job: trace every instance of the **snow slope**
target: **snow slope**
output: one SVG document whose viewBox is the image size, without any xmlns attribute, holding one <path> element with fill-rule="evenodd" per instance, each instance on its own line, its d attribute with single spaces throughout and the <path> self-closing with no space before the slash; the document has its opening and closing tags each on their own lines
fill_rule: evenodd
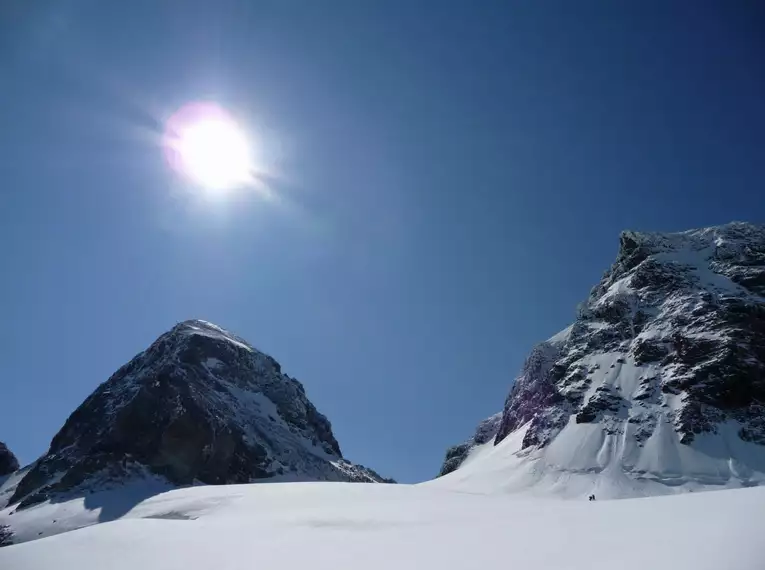
<svg viewBox="0 0 765 570">
<path fill-rule="evenodd" d="M 197 487 L 161 493 L 137 504 L 118 520 L 0 549 L 0 567 L 4 570 L 82 570 L 108 568 L 114 570 L 248 570 L 253 568 L 314 569 L 360 568 L 374 570 L 437 568 L 441 570 L 505 567 L 522 569 L 611 570 L 696 570 L 729 568 L 759 570 L 765 566 L 765 551 L 759 522 L 765 509 L 765 488 L 617 501 L 556 501 L 508 495 L 494 496 L 443 491 L 430 486 L 388 485 L 358 485 L 343 483 L 288 483 Z M 51 505 L 41 504 L 28 510 L 42 516 Z M 74 503 L 68 516 L 83 515 L 82 504 Z"/>
<path fill-rule="evenodd" d="M 661 424 L 643 446 L 634 445 L 628 434 L 615 437 L 604 433 L 597 424 L 577 424 L 573 418 L 549 446 L 540 448 L 521 448 L 528 425 L 512 433 L 496 446 L 493 441 L 472 448 L 459 469 L 422 485 L 447 490 L 483 494 L 522 493 L 527 496 L 583 499 L 594 493 L 598 499 L 619 499 L 749 487 L 765 483 L 765 463 L 757 453 L 750 453 L 752 444 L 740 441 L 735 430 L 722 430 L 716 435 L 702 434 L 694 447 L 683 445 L 669 425 Z M 750 457 L 746 464 L 730 456 Z"/>
</svg>

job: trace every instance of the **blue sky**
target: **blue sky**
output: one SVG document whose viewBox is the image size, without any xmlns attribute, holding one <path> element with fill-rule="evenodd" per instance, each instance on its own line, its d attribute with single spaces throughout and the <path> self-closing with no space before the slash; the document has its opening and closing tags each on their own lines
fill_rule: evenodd
<svg viewBox="0 0 765 570">
<path fill-rule="evenodd" d="M 231 329 L 280 361 L 284 370 L 302 381 L 315 405 L 329 417 L 346 456 L 406 482 L 426 479 L 437 473 L 446 447 L 468 437 L 479 420 L 499 410 L 514 376 L 532 345 L 562 329 L 615 256 L 621 229 L 670 231 L 739 220 L 765 221 L 763 178 L 765 162 L 765 12 L 760 2 L 596 2 L 302 1 L 42 0 L 32 3 L 15 0 L 0 6 L 0 228 L 4 325 L 0 331 L 0 435 L 25 463 L 41 454 L 70 412 L 115 370 L 178 321 L 200 317 Z M 216 200 L 205 197 L 170 173 L 155 142 L 164 119 L 185 101 L 215 99 L 240 117 L 260 141 L 276 201 L 241 191 Z"/>
</svg>

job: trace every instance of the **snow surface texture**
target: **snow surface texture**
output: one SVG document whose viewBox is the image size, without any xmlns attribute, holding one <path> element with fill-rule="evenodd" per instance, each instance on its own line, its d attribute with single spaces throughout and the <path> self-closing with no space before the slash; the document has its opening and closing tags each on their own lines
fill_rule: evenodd
<svg viewBox="0 0 765 570">
<path fill-rule="evenodd" d="M 284 374 L 276 360 L 258 351 L 242 339 L 210 323 L 196 320 L 182 322 L 121 368 L 84 401 L 53 439 L 49 451 L 0 494 L 11 495 L 8 501 L 24 507 L 50 499 L 63 500 L 134 480 L 160 480 L 177 485 L 243 483 L 259 480 L 300 481 L 322 480 L 333 481 L 375 482 L 383 480 L 373 471 L 344 460 L 327 420 L 308 399 L 300 382 Z"/>
<path fill-rule="evenodd" d="M 436 486 L 483 492 L 518 491 L 580 498 L 594 493 L 601 499 L 761 485 L 765 479 L 765 227 L 735 223 L 675 234 L 622 233 L 618 258 L 581 307 L 574 324 L 533 349 L 508 396 L 494 440 L 480 444 L 473 439 L 463 444 L 457 457 L 451 447 Z"/>
<path fill-rule="evenodd" d="M 371 570 L 471 569 L 496 567 L 574 570 L 719 570 L 723 568 L 762 570 L 765 556 L 760 523 L 765 509 L 765 488 L 619 501 L 571 502 L 528 498 L 519 495 L 489 496 L 445 491 L 422 485 L 357 485 L 341 483 L 290 483 L 269 485 L 206 486 L 176 490 L 154 496 L 125 512 L 116 521 L 51 536 L 73 520 L 98 516 L 98 510 L 89 512 L 80 499 L 58 504 L 44 503 L 13 515 L 26 518 L 18 527 L 21 534 L 28 522 L 41 539 L 0 548 L 0 567 L 4 570 L 83 570 L 108 568 L 112 570 L 250 570 L 255 567 L 266 568 L 333 570 L 356 567 Z M 110 499 L 103 499 L 104 509 L 109 509 Z"/>
</svg>

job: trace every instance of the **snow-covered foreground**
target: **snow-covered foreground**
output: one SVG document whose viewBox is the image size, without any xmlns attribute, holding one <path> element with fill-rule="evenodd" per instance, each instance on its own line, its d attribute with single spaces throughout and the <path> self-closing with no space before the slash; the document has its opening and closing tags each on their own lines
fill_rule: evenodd
<svg viewBox="0 0 765 570">
<path fill-rule="evenodd" d="M 765 566 L 765 543 L 761 540 L 765 497 L 765 487 L 614 501 L 565 501 L 509 495 L 484 495 L 455 492 L 426 485 L 375 485 L 336 483 L 288 483 L 197 487 L 158 494 L 138 503 L 116 520 L 0 549 L 0 567 L 4 570 L 78 570 L 110 568 L 116 570 L 232 570 L 257 568 L 398 570 L 432 568 L 442 570 L 498 567 L 520 569 L 652 570 L 713 569 L 730 568 L 760 570 Z M 45 504 L 13 514 L 10 519 L 52 516 L 55 508 L 61 518 L 47 527 L 45 534 L 76 516 L 85 516 L 82 500 L 56 505 Z M 98 508 L 90 514 L 98 519 Z"/>
</svg>

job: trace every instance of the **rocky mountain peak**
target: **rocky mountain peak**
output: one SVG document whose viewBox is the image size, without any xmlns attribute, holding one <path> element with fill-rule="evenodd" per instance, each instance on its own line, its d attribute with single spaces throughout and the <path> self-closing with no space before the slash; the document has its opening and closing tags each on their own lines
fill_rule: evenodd
<svg viewBox="0 0 765 570">
<path fill-rule="evenodd" d="M 203 320 L 188 320 L 176 325 L 116 372 L 90 395 L 73 413 L 53 439 L 49 450 L 20 481 L 11 502 L 34 503 L 56 494 L 76 492 L 106 483 L 151 474 L 176 485 L 241 483 L 262 480 L 322 480 L 375 482 L 383 480 L 375 472 L 344 460 L 328 419 L 309 401 L 301 383 L 282 372 L 280 364 L 231 332 Z"/>
<path fill-rule="evenodd" d="M 509 393 L 495 439 L 496 445 L 518 431 L 520 449 L 536 460 L 555 462 L 553 469 L 598 472 L 611 467 L 635 477 L 663 480 L 673 469 L 680 479 L 751 484 L 765 478 L 765 227 L 746 223 L 729 224 L 670 234 L 625 231 L 620 236 L 616 260 L 580 307 L 573 325 L 533 349 Z M 558 447 L 583 444 L 590 452 L 574 458 Z M 650 457 L 657 453 L 678 459 L 670 466 Z"/>
</svg>

